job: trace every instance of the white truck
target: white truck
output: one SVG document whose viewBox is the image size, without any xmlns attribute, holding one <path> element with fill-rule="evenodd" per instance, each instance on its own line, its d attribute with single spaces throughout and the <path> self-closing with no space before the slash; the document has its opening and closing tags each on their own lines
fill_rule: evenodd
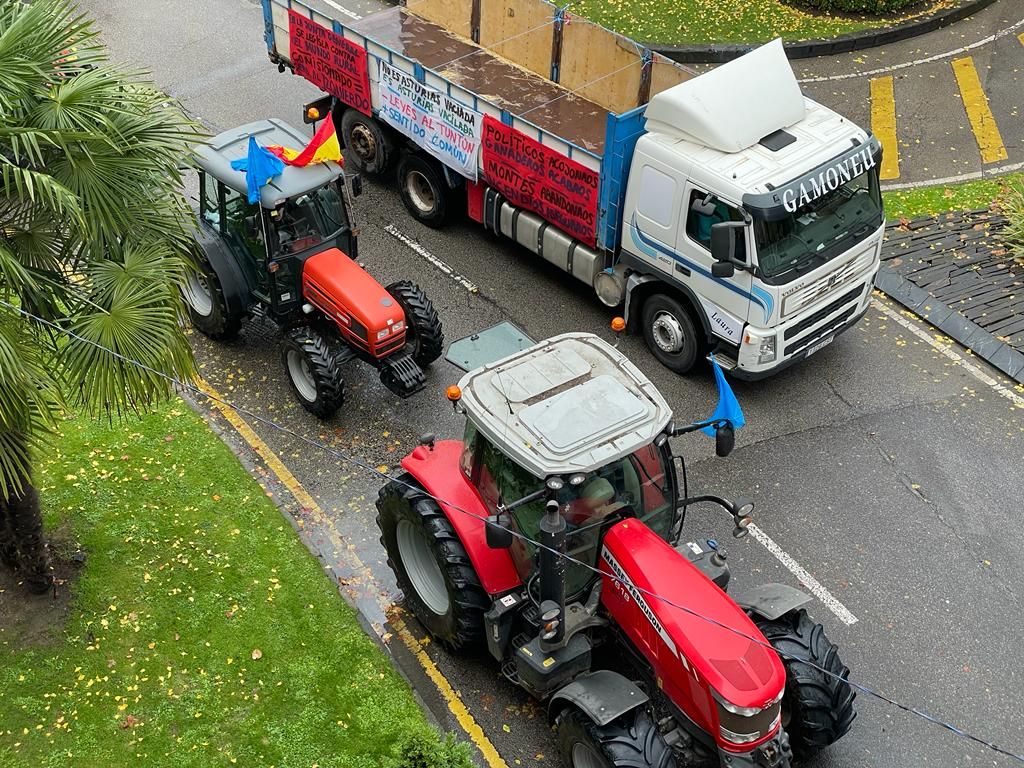
<svg viewBox="0 0 1024 768">
<path fill-rule="evenodd" d="M 351 167 L 396 181 L 408 211 L 423 223 L 437 227 L 459 206 L 491 231 L 510 238 L 589 285 L 607 307 L 624 306 L 628 329 L 640 329 L 658 361 L 681 374 L 691 369 L 709 350 L 737 378 L 761 379 L 814 353 L 857 322 L 867 309 L 882 244 L 884 218 L 879 181 L 881 144 L 862 128 L 803 95 L 778 39 L 700 76 L 636 44 L 540 0 L 421 0 L 348 23 L 314 0 L 263 0 L 268 52 L 281 71 L 290 68 L 328 93 L 320 109 L 330 109 Z"/>
</svg>

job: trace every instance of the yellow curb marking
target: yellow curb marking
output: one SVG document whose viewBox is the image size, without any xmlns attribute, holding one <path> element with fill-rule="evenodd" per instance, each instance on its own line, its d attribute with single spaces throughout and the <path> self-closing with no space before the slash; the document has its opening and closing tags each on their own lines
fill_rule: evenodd
<svg viewBox="0 0 1024 768">
<path fill-rule="evenodd" d="M 1007 152 L 971 56 L 952 61 L 953 70 L 962 96 L 963 104 L 979 147 L 983 163 L 990 163 L 1007 159 Z"/>
<path fill-rule="evenodd" d="M 288 490 L 299 505 L 309 511 L 311 515 L 326 532 L 338 556 L 346 559 L 350 567 L 372 579 L 372 574 L 356 554 L 348 549 L 319 505 L 272 450 L 234 409 L 225 403 L 215 389 L 202 378 L 197 377 L 196 386 L 210 397 L 210 401 Z M 459 725 L 481 752 L 489 768 L 509 768 L 453 688 L 403 622 L 396 618 L 391 623 L 400 638 L 434 684 Z M 377 596 L 381 610 L 386 611 L 388 606 Z"/>
<path fill-rule="evenodd" d="M 880 177 L 883 181 L 899 178 L 899 151 L 897 139 L 897 125 L 893 78 L 891 75 L 870 80 L 871 118 L 872 130 L 882 145 L 883 151 Z"/>
</svg>

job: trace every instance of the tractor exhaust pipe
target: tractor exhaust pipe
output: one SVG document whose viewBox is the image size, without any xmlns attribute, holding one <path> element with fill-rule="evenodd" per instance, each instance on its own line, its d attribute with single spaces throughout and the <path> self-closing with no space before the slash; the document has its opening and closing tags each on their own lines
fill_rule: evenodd
<svg viewBox="0 0 1024 768">
<path fill-rule="evenodd" d="M 566 523 L 557 500 L 549 500 L 546 506 L 546 512 L 540 523 L 539 540 L 542 546 L 540 552 L 541 632 L 541 649 L 548 652 L 560 647 L 564 638 L 565 590 L 565 545 Z"/>
</svg>

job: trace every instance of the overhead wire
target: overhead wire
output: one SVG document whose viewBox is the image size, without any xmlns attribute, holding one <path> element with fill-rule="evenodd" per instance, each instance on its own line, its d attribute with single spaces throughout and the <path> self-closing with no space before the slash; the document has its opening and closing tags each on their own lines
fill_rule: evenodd
<svg viewBox="0 0 1024 768">
<path fill-rule="evenodd" d="M 833 679 L 840 680 L 863 694 L 870 696 L 942 728 L 955 735 L 1024 765 L 1024 755 L 1008 750 L 912 705 L 905 704 L 872 688 L 850 680 L 846 677 L 835 673 L 812 660 L 778 650 L 769 643 L 695 610 L 548 546 L 506 526 L 498 526 L 516 539 L 553 553 L 573 565 L 581 567 L 700 620 L 736 635 L 794 662 L 803 664 Z M 255 421 L 325 452 L 344 462 L 364 470 L 378 478 L 406 488 L 462 514 L 473 518 L 487 525 L 496 525 L 486 517 L 462 508 L 457 504 L 435 496 L 419 485 L 391 476 L 357 457 L 351 456 L 320 441 L 308 437 L 221 397 L 122 354 L 96 341 L 88 339 L 61 325 L 1 299 L 0 305 L 28 319 L 59 332 L 74 340 L 90 345 L 125 363 L 135 366 L 159 377 L 178 388 L 222 404 Z"/>
</svg>

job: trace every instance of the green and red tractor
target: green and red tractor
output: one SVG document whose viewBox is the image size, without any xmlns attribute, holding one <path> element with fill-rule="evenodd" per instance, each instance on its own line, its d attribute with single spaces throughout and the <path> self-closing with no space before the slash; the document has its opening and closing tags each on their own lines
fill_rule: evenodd
<svg viewBox="0 0 1024 768">
<path fill-rule="evenodd" d="M 836 648 L 802 607 L 811 599 L 797 589 L 777 583 L 732 591 L 726 552 L 713 541 L 687 543 L 682 535 L 688 505 L 714 503 L 729 512 L 736 536 L 745 536 L 753 504 L 710 495 L 685 497 L 670 444 L 673 437 L 704 428 L 714 432 L 719 456 L 731 452 L 734 426 L 727 418 L 677 426 L 669 405 L 650 381 L 614 347 L 595 336 L 576 333 L 556 337 L 470 371 L 448 394 L 467 418 L 464 439 L 440 441 L 429 435 L 402 462 L 403 473 L 381 489 L 377 503 L 382 542 L 408 607 L 429 633 L 455 653 L 485 648 L 508 679 L 547 704 L 564 764 L 576 768 L 778 768 L 789 766 L 793 753 L 806 755 L 826 747 L 847 732 L 854 718 L 854 693 Z"/>
</svg>

